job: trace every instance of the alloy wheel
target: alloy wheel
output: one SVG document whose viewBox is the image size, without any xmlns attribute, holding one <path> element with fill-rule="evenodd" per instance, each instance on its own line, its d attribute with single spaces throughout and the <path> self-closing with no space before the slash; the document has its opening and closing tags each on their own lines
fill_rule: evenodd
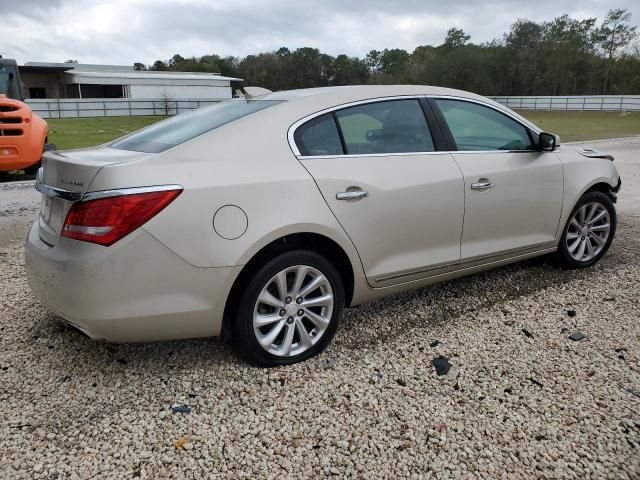
<svg viewBox="0 0 640 480">
<path fill-rule="evenodd" d="M 583 205 L 574 213 L 567 227 L 566 240 L 566 245 L 569 255 L 575 260 L 581 262 L 587 262 L 598 256 L 605 246 L 609 237 L 611 229 L 611 221 L 609 213 L 605 206 L 598 202 L 591 202 Z"/>
<path fill-rule="evenodd" d="M 293 357 L 305 352 L 319 341 L 329 326 L 334 308 L 334 294 L 330 283 L 326 276 L 316 268 L 304 265 L 296 265 L 285 269 L 273 276 L 262 289 L 255 304 L 253 318 L 253 326 L 256 338 L 264 350 L 273 355 L 281 357 Z"/>
</svg>

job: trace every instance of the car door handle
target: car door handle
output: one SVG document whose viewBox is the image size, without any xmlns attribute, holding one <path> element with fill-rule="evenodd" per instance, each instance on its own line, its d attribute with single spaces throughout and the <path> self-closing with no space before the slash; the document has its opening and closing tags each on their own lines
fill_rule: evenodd
<svg viewBox="0 0 640 480">
<path fill-rule="evenodd" d="M 484 191 L 490 189 L 494 187 L 494 184 L 486 179 L 480 179 L 479 181 L 471 184 L 471 189 L 473 190 Z"/>
<path fill-rule="evenodd" d="M 368 196 L 368 192 L 360 190 L 347 190 L 347 191 L 336 193 L 336 199 L 339 200 L 354 201 L 359 200 Z"/>
</svg>

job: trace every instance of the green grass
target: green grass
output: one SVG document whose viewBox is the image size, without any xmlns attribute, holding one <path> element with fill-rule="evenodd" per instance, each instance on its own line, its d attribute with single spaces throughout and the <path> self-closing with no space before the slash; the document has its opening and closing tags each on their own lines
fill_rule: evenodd
<svg viewBox="0 0 640 480">
<path fill-rule="evenodd" d="M 132 116 L 130 117 L 109 117 L 61 119 L 48 119 L 49 129 L 49 142 L 55 144 L 60 150 L 95 146 L 109 141 L 149 125 L 165 118 L 161 116 Z"/>
<path fill-rule="evenodd" d="M 622 114 L 618 112 L 577 112 L 555 111 L 538 111 L 524 110 L 518 112 L 535 123 L 545 131 L 559 134 L 563 141 L 571 141 L 590 140 L 640 135 L 640 112 Z M 104 117 L 81 119 L 49 119 L 49 141 L 55 144 L 60 149 L 66 149 L 88 147 L 101 144 L 156 122 L 164 118 L 160 116 L 137 116 L 133 117 Z"/>
<path fill-rule="evenodd" d="M 624 114 L 620 112 L 605 112 L 587 111 L 583 112 L 561 111 L 543 111 L 521 110 L 517 112 L 522 115 L 545 131 L 560 135 L 562 141 L 581 141 L 633 136 L 640 135 L 640 112 L 629 112 Z"/>
</svg>

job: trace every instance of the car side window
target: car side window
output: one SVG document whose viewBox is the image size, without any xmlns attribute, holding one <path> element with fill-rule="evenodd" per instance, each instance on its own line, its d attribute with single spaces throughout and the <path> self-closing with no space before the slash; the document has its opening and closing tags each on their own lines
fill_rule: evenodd
<svg viewBox="0 0 640 480">
<path fill-rule="evenodd" d="M 417 99 L 384 101 L 345 108 L 336 112 L 336 118 L 341 129 L 347 154 L 374 154 L 424 152 L 434 151 L 434 145 L 426 119 L 421 106 Z"/>
<path fill-rule="evenodd" d="M 491 108 L 471 102 L 445 99 L 434 99 L 437 105 L 442 113 L 457 146 L 458 150 L 465 151 L 508 150 L 535 150 L 527 130 L 524 126 L 507 116 Z"/>
<path fill-rule="evenodd" d="M 302 155 L 307 156 L 340 155 L 344 154 L 339 133 L 333 115 L 330 113 L 315 118 L 304 124 L 295 131 L 295 141 Z"/>
</svg>

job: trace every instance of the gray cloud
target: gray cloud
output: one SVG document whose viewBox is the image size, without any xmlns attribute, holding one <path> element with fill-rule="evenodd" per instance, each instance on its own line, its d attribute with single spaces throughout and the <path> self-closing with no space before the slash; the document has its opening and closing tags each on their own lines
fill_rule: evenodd
<svg viewBox="0 0 640 480">
<path fill-rule="evenodd" d="M 51 12 L 54 11 L 62 5 L 65 0 L 52 0 L 48 1 L 36 0 L 0 0 L 0 18 L 4 19 L 8 15 L 14 16 L 18 15 L 23 16 L 27 16 L 38 19 L 45 23 Z"/>
<path fill-rule="evenodd" d="M 450 26 L 462 27 L 476 43 L 500 38 L 516 19 L 549 20 L 564 13 L 579 18 L 594 17 L 603 18 L 610 6 L 599 0 L 542 0 L 535 2 L 490 0 L 486 2 L 465 1 L 445 2 L 432 0 L 370 1 L 331 0 L 302 2 L 294 0 L 245 0 L 241 2 L 230 0 L 111 0 L 107 2 L 92 0 L 0 0 L 0 16 L 3 20 L 3 32 L 0 53 L 24 61 L 62 61 L 71 58 L 88 63 L 109 63 L 130 64 L 137 60 L 148 64 L 157 59 L 166 59 L 177 53 L 186 56 L 198 56 L 210 53 L 241 56 L 286 46 L 293 49 L 302 46 L 313 46 L 332 54 L 364 55 L 369 49 L 404 48 L 410 51 L 420 44 L 439 44 Z M 614 6 L 628 9 L 635 15 L 634 20 L 640 22 L 635 1 L 620 0 Z"/>
</svg>

